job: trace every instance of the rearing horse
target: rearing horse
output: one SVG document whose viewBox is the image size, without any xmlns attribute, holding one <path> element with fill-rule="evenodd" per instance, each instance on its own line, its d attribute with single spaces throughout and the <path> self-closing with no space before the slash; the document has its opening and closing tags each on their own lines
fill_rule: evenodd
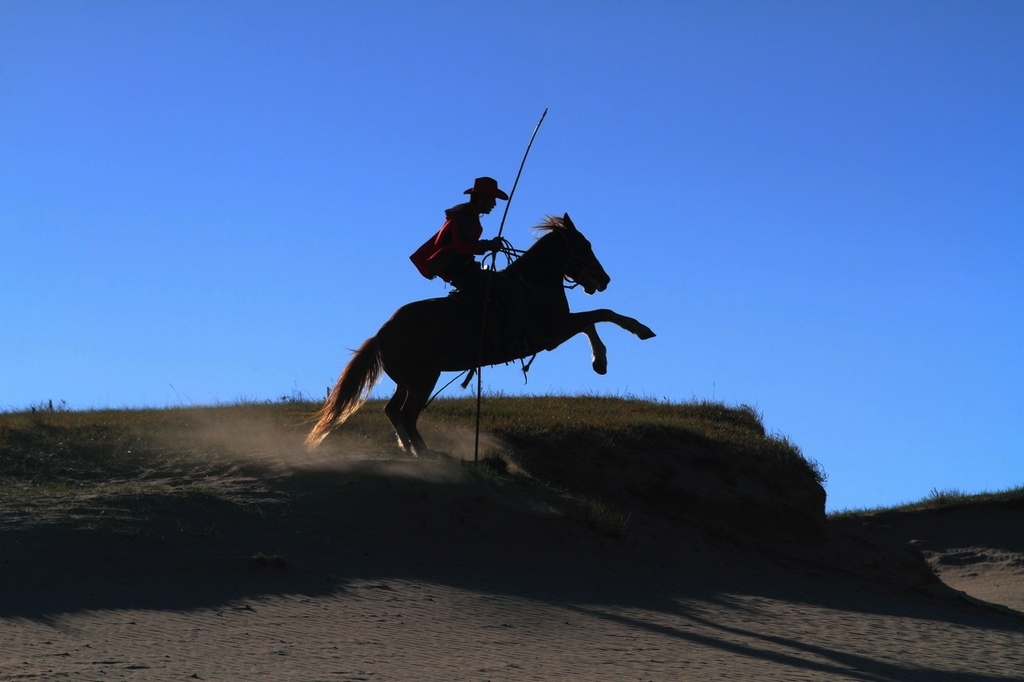
<svg viewBox="0 0 1024 682">
<path fill-rule="evenodd" d="M 319 445 L 334 427 L 341 424 L 364 403 L 383 370 L 396 384 L 396 391 L 383 410 L 398 435 L 401 446 L 415 455 L 429 451 L 415 425 L 442 371 L 460 371 L 514 360 L 532 353 L 516 355 L 501 351 L 501 344 L 482 343 L 480 302 L 457 295 L 414 302 L 401 307 L 352 357 L 329 395 L 306 442 L 310 449 Z M 605 308 L 571 314 L 562 283 L 566 278 L 582 286 L 587 294 L 605 290 L 610 280 L 587 240 L 566 214 L 561 218 L 550 217 L 536 229 L 545 232 L 524 254 L 502 272 L 521 281 L 524 288 L 523 329 L 532 352 L 554 349 L 579 332 L 588 335 L 595 353 L 594 369 L 603 374 L 603 347 L 593 325 L 599 322 L 611 322 L 645 340 L 656 335 L 639 321 Z"/>
</svg>

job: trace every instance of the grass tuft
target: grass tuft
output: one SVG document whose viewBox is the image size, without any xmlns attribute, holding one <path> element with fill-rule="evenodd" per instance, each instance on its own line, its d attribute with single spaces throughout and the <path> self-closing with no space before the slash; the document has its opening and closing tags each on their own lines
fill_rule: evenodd
<svg viewBox="0 0 1024 682">
<path fill-rule="evenodd" d="M 830 513 L 829 517 L 837 519 L 897 512 L 909 512 L 957 508 L 975 505 L 1010 505 L 1024 507 L 1024 486 L 1016 486 L 1001 491 L 991 492 L 967 493 L 957 489 L 943 489 L 933 488 L 923 499 L 913 502 L 878 507 L 846 509 Z"/>
</svg>

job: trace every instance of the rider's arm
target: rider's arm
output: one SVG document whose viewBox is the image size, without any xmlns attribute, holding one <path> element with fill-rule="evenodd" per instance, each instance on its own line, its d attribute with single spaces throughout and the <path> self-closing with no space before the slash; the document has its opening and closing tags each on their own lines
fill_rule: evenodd
<svg viewBox="0 0 1024 682">
<path fill-rule="evenodd" d="M 453 222 L 451 232 L 453 249 L 461 253 L 478 255 L 485 253 L 492 244 L 492 240 L 479 240 L 480 229 L 478 220 L 475 215 L 467 213 L 458 213 L 449 218 Z"/>
<path fill-rule="evenodd" d="M 477 244 L 477 248 L 474 253 L 478 255 L 493 251 L 498 251 L 502 245 L 502 238 L 496 237 L 492 239 L 479 240 Z"/>
</svg>

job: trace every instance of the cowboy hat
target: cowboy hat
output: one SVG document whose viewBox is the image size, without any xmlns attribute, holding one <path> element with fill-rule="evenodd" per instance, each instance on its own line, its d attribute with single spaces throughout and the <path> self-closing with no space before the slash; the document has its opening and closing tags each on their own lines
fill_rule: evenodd
<svg viewBox="0 0 1024 682">
<path fill-rule="evenodd" d="M 465 191 L 464 194 L 478 194 L 508 201 L 508 195 L 498 188 L 497 181 L 489 177 L 479 177 L 475 179 L 473 187 Z"/>
</svg>

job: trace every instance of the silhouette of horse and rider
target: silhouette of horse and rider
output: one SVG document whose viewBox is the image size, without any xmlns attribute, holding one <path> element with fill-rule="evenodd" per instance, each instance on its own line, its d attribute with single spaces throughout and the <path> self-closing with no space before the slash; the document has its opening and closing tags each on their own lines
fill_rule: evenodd
<svg viewBox="0 0 1024 682">
<path fill-rule="evenodd" d="M 498 199 L 509 200 L 493 178 L 480 177 L 467 192 L 469 201 L 445 210 L 446 220 L 438 232 L 410 257 L 416 267 L 428 280 L 438 277 L 456 288 L 448 297 L 417 301 L 403 306 L 355 352 L 328 397 L 306 442 L 311 449 L 323 441 L 332 429 L 341 424 L 364 403 L 383 370 L 397 385 L 384 410 L 404 449 L 414 455 L 430 452 L 415 426 L 442 371 L 462 371 L 524 358 L 541 350 L 552 350 L 581 332 L 590 339 L 594 370 L 603 375 L 606 370 L 605 348 L 596 331 L 596 322 L 611 322 L 645 340 L 655 333 L 637 320 L 606 309 L 571 313 L 563 284 L 568 279 L 589 294 L 605 290 L 611 280 L 593 252 L 591 244 L 567 215 L 548 218 L 534 228 L 543 235 L 504 270 L 485 270 L 474 257 L 492 251 L 514 252 L 501 237 L 483 240 L 480 216 L 491 212 Z"/>
</svg>

